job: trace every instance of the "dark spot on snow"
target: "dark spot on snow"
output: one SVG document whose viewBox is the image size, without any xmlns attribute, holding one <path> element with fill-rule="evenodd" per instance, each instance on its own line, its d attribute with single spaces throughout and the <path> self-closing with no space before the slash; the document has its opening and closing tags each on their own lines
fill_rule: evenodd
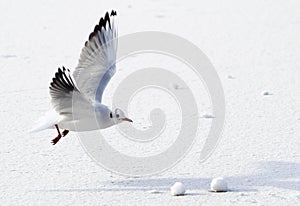
<svg viewBox="0 0 300 206">
<path fill-rule="evenodd" d="M 272 95 L 273 95 L 273 94 L 267 91 L 266 91 L 261 94 L 265 96 Z"/>
<path fill-rule="evenodd" d="M 229 190 L 219 190 L 221 191 L 213 190 L 209 190 L 209 192 L 216 193 L 222 193 L 229 192 Z"/>
<path fill-rule="evenodd" d="M 210 119 L 215 118 L 215 116 L 210 114 L 205 114 L 201 116 L 203 117 L 202 118 Z"/>
<path fill-rule="evenodd" d="M 18 56 L 14 55 L 1 55 L 2 58 L 16 58 Z"/>
<path fill-rule="evenodd" d="M 234 79 L 236 78 L 230 75 L 227 75 L 227 78 L 230 79 Z"/>
<path fill-rule="evenodd" d="M 157 18 L 165 18 L 165 16 L 163 15 L 156 15 Z"/>
</svg>

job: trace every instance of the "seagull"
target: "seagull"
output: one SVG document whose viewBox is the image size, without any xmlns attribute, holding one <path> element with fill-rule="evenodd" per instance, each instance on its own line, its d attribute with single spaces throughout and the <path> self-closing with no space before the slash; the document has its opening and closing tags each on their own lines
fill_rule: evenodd
<svg viewBox="0 0 300 206">
<path fill-rule="evenodd" d="M 51 142 L 54 146 L 62 137 L 64 137 L 71 131 L 89 131 L 107 128 L 125 121 L 132 122 L 132 120 L 126 117 L 122 110 L 117 108 L 113 111 L 107 106 L 102 103 L 102 99 L 103 93 L 108 83 L 116 71 L 117 32 L 114 19 L 117 14 L 113 9 L 110 13 L 106 12 L 105 16 L 100 19 L 99 23 L 95 26 L 94 30 L 89 36 L 88 41 L 86 41 L 81 53 L 78 64 L 72 75 L 70 70 L 63 67 L 58 69 L 49 87 L 50 91 L 52 109 L 39 121 L 40 123 L 30 131 L 35 132 L 47 129 L 56 129 L 58 134 Z"/>
</svg>

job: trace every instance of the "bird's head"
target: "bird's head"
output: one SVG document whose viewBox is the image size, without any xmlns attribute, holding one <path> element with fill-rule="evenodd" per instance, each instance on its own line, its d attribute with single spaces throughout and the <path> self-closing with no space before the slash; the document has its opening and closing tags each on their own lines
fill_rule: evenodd
<svg viewBox="0 0 300 206">
<path fill-rule="evenodd" d="M 133 122 L 132 120 L 126 117 L 124 112 L 120 109 L 116 108 L 114 112 L 112 110 L 110 113 L 110 117 L 113 121 L 117 123 L 117 124 L 125 121 L 132 122 Z"/>
</svg>

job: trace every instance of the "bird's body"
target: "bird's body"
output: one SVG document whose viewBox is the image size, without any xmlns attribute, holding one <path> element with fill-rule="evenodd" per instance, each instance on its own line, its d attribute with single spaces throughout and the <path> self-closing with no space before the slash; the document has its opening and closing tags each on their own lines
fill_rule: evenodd
<svg viewBox="0 0 300 206">
<path fill-rule="evenodd" d="M 105 105 L 101 103 L 104 90 L 111 78 L 116 72 L 117 33 L 114 21 L 114 17 L 117 13 L 113 10 L 110 14 L 107 12 L 104 18 L 101 18 L 99 24 L 95 26 L 94 30 L 90 35 L 83 48 L 80 57 L 79 62 L 72 75 L 69 70 L 64 67 L 58 69 L 49 87 L 53 110 L 49 111 L 39 122 L 39 124 L 31 131 L 38 131 L 46 129 L 56 128 L 58 132 L 58 136 L 52 140 L 53 145 L 57 143 L 61 137 L 66 135 L 70 131 L 88 131 L 106 128 L 125 121 L 133 122 L 125 116 L 123 111 L 119 109 L 112 111 Z M 59 129 L 65 129 L 61 134 Z"/>
<path fill-rule="evenodd" d="M 109 127 L 115 125 L 115 123 L 109 114 L 110 110 L 107 106 L 99 103 L 95 103 L 97 104 L 93 106 L 95 107 L 86 108 L 82 108 L 81 111 L 83 113 L 78 113 L 74 111 L 72 114 L 63 115 L 61 120 L 56 124 L 58 124 L 60 128 L 68 128 L 68 130 L 73 131 L 81 132 L 82 131 L 89 131 L 93 130 L 104 129 Z"/>
</svg>

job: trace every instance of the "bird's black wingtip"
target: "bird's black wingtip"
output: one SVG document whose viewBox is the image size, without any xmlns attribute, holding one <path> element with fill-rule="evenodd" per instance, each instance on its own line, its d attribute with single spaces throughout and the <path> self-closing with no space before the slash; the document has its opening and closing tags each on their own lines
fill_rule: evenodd
<svg viewBox="0 0 300 206">
<path fill-rule="evenodd" d="M 118 13 L 114 10 L 112 10 L 110 15 L 112 16 L 116 16 L 117 14 Z"/>
<path fill-rule="evenodd" d="M 100 33 L 102 28 L 106 29 L 106 25 L 108 22 L 110 29 L 111 27 L 111 18 L 109 18 L 117 15 L 117 14 L 115 10 L 112 10 L 109 16 L 109 12 L 106 12 L 105 16 L 100 18 L 99 24 L 95 26 L 94 31 L 94 32 L 90 34 L 89 39 L 90 41 L 91 39 L 95 34 L 96 36 L 96 31 L 100 31 Z"/>
<path fill-rule="evenodd" d="M 79 91 L 76 87 L 72 79 L 70 74 L 70 70 L 64 67 L 62 67 L 62 69 L 59 67 L 57 72 L 55 73 L 55 77 L 53 78 L 49 88 L 50 89 L 50 93 L 51 95 L 55 95 L 63 93 L 68 93 L 74 91 Z"/>
</svg>

